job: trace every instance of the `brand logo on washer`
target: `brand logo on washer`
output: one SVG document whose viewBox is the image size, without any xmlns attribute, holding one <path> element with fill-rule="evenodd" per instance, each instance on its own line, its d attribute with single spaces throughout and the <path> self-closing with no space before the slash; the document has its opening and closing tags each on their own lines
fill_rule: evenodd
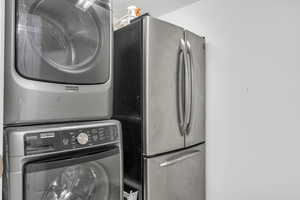
<svg viewBox="0 0 300 200">
<path fill-rule="evenodd" d="M 79 86 L 65 86 L 65 88 L 68 92 L 69 91 L 73 92 L 74 90 L 74 92 L 79 91 Z"/>
<path fill-rule="evenodd" d="M 55 137 L 55 133 L 53 132 L 49 133 L 41 133 L 40 136 L 41 139 L 50 138 L 54 138 Z"/>
</svg>

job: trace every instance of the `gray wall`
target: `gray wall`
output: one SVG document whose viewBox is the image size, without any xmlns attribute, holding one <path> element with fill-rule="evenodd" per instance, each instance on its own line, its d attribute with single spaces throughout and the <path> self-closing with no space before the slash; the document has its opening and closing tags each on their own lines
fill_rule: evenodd
<svg viewBox="0 0 300 200">
<path fill-rule="evenodd" d="M 202 0 L 191 5 L 161 17 L 166 20 L 175 23 L 199 34 L 207 36 L 207 76 L 208 80 L 207 109 L 207 151 L 207 200 L 300 200 L 300 56 L 300 1 L 294 0 Z"/>
</svg>

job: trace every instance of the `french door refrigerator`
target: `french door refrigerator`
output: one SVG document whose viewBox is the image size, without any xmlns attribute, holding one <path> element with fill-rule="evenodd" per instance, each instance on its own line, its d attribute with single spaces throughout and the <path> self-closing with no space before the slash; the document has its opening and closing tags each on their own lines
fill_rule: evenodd
<svg viewBox="0 0 300 200">
<path fill-rule="evenodd" d="M 179 27 L 154 18 L 148 15 L 136 19 L 129 25 L 119 30 L 114 33 L 114 51 L 115 55 L 114 66 L 114 117 L 122 122 L 123 129 L 124 151 L 125 191 L 139 191 L 139 199 L 150 200 L 205 200 L 205 39 Z"/>
</svg>

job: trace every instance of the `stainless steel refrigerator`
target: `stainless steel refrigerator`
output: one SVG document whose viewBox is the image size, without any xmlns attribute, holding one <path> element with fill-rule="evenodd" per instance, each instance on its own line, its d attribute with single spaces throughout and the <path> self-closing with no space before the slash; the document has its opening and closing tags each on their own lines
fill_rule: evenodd
<svg viewBox="0 0 300 200">
<path fill-rule="evenodd" d="M 122 122 L 123 129 L 125 185 L 125 191 L 139 191 L 139 199 L 150 200 L 205 200 L 205 194 L 205 38 L 179 27 L 154 18 L 148 15 L 136 19 L 129 25 L 115 32 L 114 37 L 114 117 Z"/>
</svg>

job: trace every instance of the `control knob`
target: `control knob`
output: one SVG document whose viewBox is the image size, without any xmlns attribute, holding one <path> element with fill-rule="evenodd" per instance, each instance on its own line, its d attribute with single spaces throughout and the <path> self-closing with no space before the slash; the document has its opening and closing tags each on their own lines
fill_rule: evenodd
<svg viewBox="0 0 300 200">
<path fill-rule="evenodd" d="M 88 143 L 89 139 L 88 135 L 87 134 L 82 132 L 83 133 L 80 133 L 77 137 L 77 142 L 82 145 L 86 145 Z"/>
</svg>

